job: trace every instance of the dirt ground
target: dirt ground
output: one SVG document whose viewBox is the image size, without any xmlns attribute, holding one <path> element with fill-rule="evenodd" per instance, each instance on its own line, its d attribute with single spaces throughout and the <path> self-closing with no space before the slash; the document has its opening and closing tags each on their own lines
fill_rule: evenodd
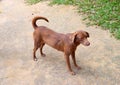
<svg viewBox="0 0 120 85">
<path fill-rule="evenodd" d="M 0 2 L 0 12 L 1 10 L 0 17 L 0 85 L 120 85 L 120 41 L 117 40 L 112 37 L 111 36 L 109 32 L 104 30 L 98 29 L 100 27 L 93 26 L 87 27 L 83 21 L 82 20 L 83 16 L 78 14 L 76 8 L 72 6 L 66 6 L 62 5 L 58 6 L 47 6 L 48 2 L 41 2 L 35 5 L 30 6 L 24 3 L 24 0 L 3 0 L 1 1 Z M 48 55 L 44 58 L 40 56 L 39 51 L 37 51 L 37 57 L 39 58 L 37 62 L 33 61 L 32 57 L 33 41 L 32 33 L 34 31 L 32 26 L 31 23 L 32 18 L 37 15 L 43 16 L 48 18 L 50 22 L 48 23 L 42 20 L 38 22 L 38 25 L 44 25 L 50 28 L 55 31 L 63 33 L 74 32 L 81 29 L 89 32 L 90 36 L 89 41 L 91 42 L 91 46 L 87 47 L 80 45 L 77 50 L 76 53 L 77 63 L 83 68 L 80 70 L 78 70 L 74 67 L 72 62 L 71 62 L 73 70 L 77 73 L 76 74 L 75 76 L 70 75 L 66 68 L 66 64 L 65 62 L 63 53 L 60 52 L 46 45 L 44 48 L 44 52 Z"/>
</svg>

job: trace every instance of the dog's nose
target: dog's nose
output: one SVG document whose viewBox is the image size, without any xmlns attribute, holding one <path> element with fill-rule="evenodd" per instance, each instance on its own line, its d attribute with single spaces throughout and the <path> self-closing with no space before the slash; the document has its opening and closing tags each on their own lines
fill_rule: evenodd
<svg viewBox="0 0 120 85">
<path fill-rule="evenodd" d="M 88 42 L 85 44 L 88 46 L 91 44 Z"/>
</svg>

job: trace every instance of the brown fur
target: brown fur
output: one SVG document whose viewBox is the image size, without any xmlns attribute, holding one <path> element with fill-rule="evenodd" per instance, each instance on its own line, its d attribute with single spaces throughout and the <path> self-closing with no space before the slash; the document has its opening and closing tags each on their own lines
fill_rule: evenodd
<svg viewBox="0 0 120 85">
<path fill-rule="evenodd" d="M 34 17 L 34 18 L 32 22 L 33 28 L 35 29 L 33 34 L 34 40 L 33 58 L 34 60 L 38 60 L 37 59 L 35 54 L 38 48 L 40 48 L 40 53 L 42 56 L 46 56 L 45 55 L 42 51 L 43 46 L 46 44 L 60 51 L 64 52 L 64 54 L 66 61 L 68 69 L 71 73 L 71 74 L 75 74 L 72 69 L 71 69 L 69 56 L 71 55 L 73 62 L 76 68 L 77 67 L 79 70 L 80 68 L 76 63 L 75 55 L 75 51 L 78 45 L 81 44 L 86 45 L 84 46 L 89 46 L 90 44 L 88 40 L 86 39 L 89 37 L 89 33 L 81 30 L 73 33 L 64 34 L 55 32 L 56 31 L 51 30 L 48 28 L 44 26 L 38 26 L 37 27 L 36 22 L 38 19 L 42 19 L 48 22 L 49 22 L 47 18 L 38 16 Z"/>
</svg>

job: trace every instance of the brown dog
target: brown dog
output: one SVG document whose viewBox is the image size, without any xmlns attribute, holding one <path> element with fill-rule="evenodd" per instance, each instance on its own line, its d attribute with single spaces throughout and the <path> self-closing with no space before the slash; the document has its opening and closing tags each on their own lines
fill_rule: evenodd
<svg viewBox="0 0 120 85">
<path fill-rule="evenodd" d="M 46 44 L 60 51 L 64 52 L 64 54 L 66 61 L 68 69 L 71 73 L 73 75 L 75 74 L 71 68 L 70 64 L 70 60 L 69 56 L 71 55 L 75 66 L 76 67 L 79 69 L 81 68 L 76 64 L 75 53 L 75 51 L 78 45 L 81 44 L 86 45 L 84 46 L 89 46 L 90 44 L 90 43 L 87 39 L 89 36 L 88 32 L 82 31 L 78 31 L 74 33 L 63 34 L 55 32 L 44 26 L 38 26 L 37 27 L 36 22 L 38 19 L 42 19 L 48 22 L 49 22 L 47 18 L 38 16 L 36 18 L 35 16 L 32 22 L 32 24 L 35 30 L 33 34 L 34 40 L 33 58 L 36 61 L 37 60 L 36 55 L 35 55 L 38 48 L 40 48 L 40 53 L 42 56 L 46 56 L 45 55 L 42 51 L 43 46 Z"/>
</svg>

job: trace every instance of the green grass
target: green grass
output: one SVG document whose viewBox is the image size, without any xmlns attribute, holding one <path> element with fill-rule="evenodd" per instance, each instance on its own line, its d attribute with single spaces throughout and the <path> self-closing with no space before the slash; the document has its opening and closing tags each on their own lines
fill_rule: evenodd
<svg viewBox="0 0 120 85">
<path fill-rule="evenodd" d="M 75 4 L 75 0 L 51 0 L 51 3 L 49 4 L 59 4 L 57 5 L 62 4 L 69 5 L 67 4 L 72 5 L 73 5 L 74 2 Z"/>
<path fill-rule="evenodd" d="M 79 13 L 83 13 L 85 15 L 84 20 L 87 19 L 89 19 L 89 22 L 86 22 L 90 24 L 88 25 L 96 25 L 100 26 L 104 29 L 108 29 L 113 36 L 117 39 L 120 39 L 120 1 L 118 0 L 49 0 L 51 1 L 50 4 L 58 4 L 73 5 L 77 5 L 78 7 L 78 11 Z M 38 2 L 42 0 L 26 0 L 33 4 Z"/>
<path fill-rule="evenodd" d="M 120 1 L 118 0 L 81 0 L 78 5 L 79 9 L 78 8 L 79 12 L 81 12 L 87 14 L 87 15 L 86 19 L 90 19 L 88 20 L 93 22 L 89 22 L 91 23 L 89 24 L 101 26 L 103 29 L 108 29 L 115 38 L 120 39 Z"/>
<path fill-rule="evenodd" d="M 27 3 L 33 5 L 31 4 L 35 4 L 43 0 L 25 0 Z"/>
</svg>

